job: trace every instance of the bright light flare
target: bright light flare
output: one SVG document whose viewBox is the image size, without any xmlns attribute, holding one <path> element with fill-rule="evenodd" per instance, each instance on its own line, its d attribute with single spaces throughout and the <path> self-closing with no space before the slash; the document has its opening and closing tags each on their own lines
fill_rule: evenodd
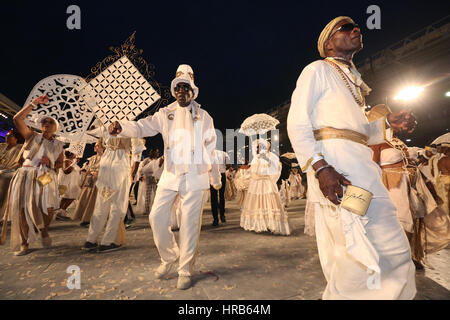
<svg viewBox="0 0 450 320">
<path fill-rule="evenodd" d="M 402 100 L 407 101 L 412 100 L 420 96 L 424 90 L 424 88 L 422 87 L 413 86 L 411 87 L 407 87 L 400 91 L 397 96 L 394 97 L 394 100 Z"/>
<path fill-rule="evenodd" d="M 450 91 L 447 91 L 445 95 L 446 97 L 450 97 Z"/>
</svg>

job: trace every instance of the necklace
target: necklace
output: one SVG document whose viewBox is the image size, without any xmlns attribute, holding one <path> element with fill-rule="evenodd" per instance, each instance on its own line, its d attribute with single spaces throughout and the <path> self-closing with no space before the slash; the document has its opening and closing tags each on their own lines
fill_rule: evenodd
<svg viewBox="0 0 450 320">
<path fill-rule="evenodd" d="M 333 67 L 339 74 L 345 83 L 347 87 L 355 101 L 360 107 L 364 107 L 365 103 L 365 99 L 358 90 L 360 87 L 350 79 L 340 67 L 335 63 L 329 60 L 325 59 L 325 61 Z M 353 92 L 353 90 L 350 85 L 349 81 L 354 85 L 358 96 Z"/>
</svg>

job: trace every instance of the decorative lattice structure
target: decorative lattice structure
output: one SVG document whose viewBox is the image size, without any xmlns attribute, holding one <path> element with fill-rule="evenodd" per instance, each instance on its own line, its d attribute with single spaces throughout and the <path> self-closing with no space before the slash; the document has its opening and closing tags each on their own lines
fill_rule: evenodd
<svg viewBox="0 0 450 320">
<path fill-rule="evenodd" d="M 36 98 L 45 94 L 50 98 L 49 103 L 39 105 L 37 109 L 32 111 L 28 116 L 26 120 L 27 125 L 35 129 L 41 130 L 41 124 L 31 120 L 41 116 L 49 116 L 54 118 L 59 122 L 60 128 L 60 133 L 67 133 L 82 132 L 86 131 L 94 115 L 90 109 L 86 102 L 80 94 L 80 90 L 86 86 L 85 80 L 81 77 L 74 75 L 69 75 L 61 74 L 48 77 L 42 80 L 33 88 L 26 101 L 25 106 L 27 106 Z"/>
<path fill-rule="evenodd" d="M 89 104 L 96 116 L 105 126 L 115 121 L 126 120 L 133 120 L 153 104 L 160 99 L 160 95 L 156 91 L 131 62 L 126 56 L 123 56 L 89 82 L 82 90 L 82 94 L 91 96 L 93 100 L 87 99 Z"/>
<path fill-rule="evenodd" d="M 69 147 L 65 150 L 72 152 L 71 153 L 75 154 L 77 158 L 81 158 L 83 157 L 86 145 L 86 143 L 71 143 Z"/>
</svg>

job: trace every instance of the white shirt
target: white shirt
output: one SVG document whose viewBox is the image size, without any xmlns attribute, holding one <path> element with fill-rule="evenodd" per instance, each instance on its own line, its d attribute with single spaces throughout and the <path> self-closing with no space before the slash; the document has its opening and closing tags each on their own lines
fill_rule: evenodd
<svg viewBox="0 0 450 320">
<path fill-rule="evenodd" d="M 216 145 L 216 135 L 212 118 L 206 111 L 200 108 L 200 105 L 194 102 L 189 107 L 192 111 L 192 127 L 194 132 L 185 134 L 179 131 L 176 124 L 183 123 L 178 117 L 186 111 L 181 108 L 176 101 L 168 106 L 161 109 L 153 115 L 138 121 L 125 121 L 121 122 L 122 131 L 119 136 L 128 137 L 137 137 L 139 138 L 151 136 L 161 133 L 164 141 L 164 168 L 158 186 L 169 190 L 178 191 L 181 183 L 185 183 L 187 192 L 208 189 L 210 184 L 210 172 L 211 174 L 211 184 L 216 185 L 220 185 L 220 179 L 217 166 L 213 164 L 214 152 Z M 189 148 L 188 156 L 191 161 L 187 166 L 187 171 L 182 174 L 177 174 L 178 151 L 186 152 L 184 146 L 191 142 L 191 135 L 192 133 L 195 141 L 195 153 Z M 182 179 L 185 174 L 187 179 Z"/>
<path fill-rule="evenodd" d="M 221 174 L 226 172 L 226 165 L 227 165 L 231 164 L 229 155 L 225 152 L 220 150 L 216 150 L 215 153 L 215 160 L 218 165 L 219 171 Z"/>
<path fill-rule="evenodd" d="M 305 67 L 298 79 L 296 88 L 293 93 L 287 121 L 288 134 L 292 145 L 303 172 L 311 171 L 310 161 L 314 155 L 323 154 L 325 160 L 341 174 L 345 174 L 352 184 L 370 191 L 376 196 L 387 197 L 389 196 L 381 180 L 381 170 L 372 159 L 373 152 L 369 147 L 352 141 L 341 139 L 332 139 L 316 141 L 313 134 L 313 130 L 328 127 L 339 129 L 348 129 L 368 136 L 368 145 L 384 143 L 384 118 L 369 123 L 364 112 L 356 102 L 338 72 L 325 61 L 320 60 L 312 63 Z M 308 183 L 314 184 L 316 196 L 323 197 L 318 186 L 317 179 L 308 180 Z M 362 82 L 360 74 L 356 70 L 352 70 L 358 84 Z M 351 72 L 349 68 L 342 68 L 346 73 Z"/>
</svg>

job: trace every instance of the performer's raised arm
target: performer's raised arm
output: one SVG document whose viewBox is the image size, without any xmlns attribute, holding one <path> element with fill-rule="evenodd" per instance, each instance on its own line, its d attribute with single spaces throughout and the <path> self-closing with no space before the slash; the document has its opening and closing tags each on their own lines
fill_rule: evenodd
<svg viewBox="0 0 450 320">
<path fill-rule="evenodd" d="M 26 125 L 25 120 L 28 115 L 33 109 L 34 108 L 41 104 L 45 104 L 49 102 L 49 98 L 46 94 L 42 96 L 38 97 L 32 101 L 29 105 L 21 109 L 13 118 L 14 124 L 19 132 L 24 138 L 26 140 L 27 140 L 33 135 L 33 131 Z"/>
</svg>

